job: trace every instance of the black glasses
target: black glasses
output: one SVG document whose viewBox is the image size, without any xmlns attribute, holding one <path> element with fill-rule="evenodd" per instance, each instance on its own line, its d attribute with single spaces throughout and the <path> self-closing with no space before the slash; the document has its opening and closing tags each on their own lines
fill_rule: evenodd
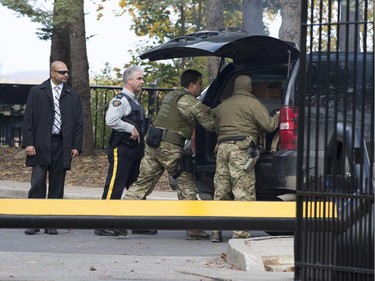
<svg viewBox="0 0 375 281">
<path fill-rule="evenodd" d="M 53 72 L 57 72 L 57 73 L 62 75 L 69 74 L 69 71 L 55 71 Z"/>
</svg>

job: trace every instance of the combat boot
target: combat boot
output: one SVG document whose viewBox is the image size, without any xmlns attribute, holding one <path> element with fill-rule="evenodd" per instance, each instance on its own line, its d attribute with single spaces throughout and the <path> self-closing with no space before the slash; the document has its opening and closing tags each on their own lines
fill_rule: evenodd
<svg viewBox="0 0 375 281">
<path fill-rule="evenodd" d="M 188 230 L 186 233 L 186 239 L 189 240 L 205 240 L 209 239 L 210 235 L 204 231 L 202 230 Z"/>
<path fill-rule="evenodd" d="M 251 237 L 251 235 L 249 231 L 233 231 L 232 239 L 246 239 Z"/>
<path fill-rule="evenodd" d="M 113 229 L 114 232 L 119 235 L 123 236 L 127 236 L 128 234 L 128 233 L 127 229 Z"/>
<path fill-rule="evenodd" d="M 31 229 L 26 229 L 25 232 L 26 235 L 33 235 L 39 232 L 41 230 L 37 228 L 29 228 Z"/>
<path fill-rule="evenodd" d="M 215 230 L 211 232 L 211 242 L 215 243 L 216 242 L 222 242 L 223 240 L 222 236 L 222 232 L 223 231 Z"/>
<path fill-rule="evenodd" d="M 94 233 L 96 234 L 94 235 L 103 236 L 119 236 L 119 233 L 111 229 L 96 229 Z"/>
</svg>

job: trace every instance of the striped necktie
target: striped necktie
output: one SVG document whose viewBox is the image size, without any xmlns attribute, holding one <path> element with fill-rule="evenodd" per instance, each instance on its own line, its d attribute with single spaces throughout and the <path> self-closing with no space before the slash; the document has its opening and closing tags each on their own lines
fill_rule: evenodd
<svg viewBox="0 0 375 281">
<path fill-rule="evenodd" d="M 59 86 L 55 86 L 53 89 L 54 107 L 54 113 L 55 111 L 54 117 L 54 121 L 52 133 L 55 134 L 60 134 L 61 130 L 61 117 L 59 100 L 60 98 L 60 88 Z"/>
</svg>

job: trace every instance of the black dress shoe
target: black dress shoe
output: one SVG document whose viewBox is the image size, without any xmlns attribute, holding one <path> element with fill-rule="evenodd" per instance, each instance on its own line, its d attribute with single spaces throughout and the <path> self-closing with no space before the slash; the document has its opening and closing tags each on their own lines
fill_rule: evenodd
<svg viewBox="0 0 375 281">
<path fill-rule="evenodd" d="M 119 233 L 114 231 L 115 230 L 107 229 L 96 229 L 95 231 L 95 235 L 102 236 L 119 236 Z"/>
<path fill-rule="evenodd" d="M 26 229 L 25 232 L 26 235 L 33 235 L 39 232 L 41 230 L 37 228 L 32 228 L 30 229 Z"/>
<path fill-rule="evenodd" d="M 57 235 L 58 233 L 56 229 L 45 229 L 45 233 L 51 235 Z"/>
<path fill-rule="evenodd" d="M 127 236 L 128 235 L 128 231 L 125 229 L 113 229 L 113 231 L 119 235 L 123 236 Z"/>
<path fill-rule="evenodd" d="M 132 230 L 132 234 L 141 234 L 152 235 L 157 234 L 157 230 L 145 229 L 134 229 L 136 230 Z"/>
</svg>

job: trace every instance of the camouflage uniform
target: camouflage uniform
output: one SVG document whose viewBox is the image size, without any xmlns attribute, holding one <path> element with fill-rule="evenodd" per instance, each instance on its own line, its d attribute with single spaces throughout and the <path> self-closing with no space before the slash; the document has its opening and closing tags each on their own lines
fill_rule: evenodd
<svg viewBox="0 0 375 281">
<path fill-rule="evenodd" d="M 141 162 L 140 169 L 140 174 L 137 180 L 129 189 L 125 196 L 125 199 L 143 199 L 152 192 L 155 186 L 165 169 L 166 169 L 171 176 L 176 175 L 179 169 L 179 160 L 181 159 L 183 152 L 182 146 L 170 143 L 166 141 L 161 141 L 160 146 L 156 148 L 146 145 L 145 151 L 145 155 Z M 184 89 L 177 89 L 170 94 L 181 94 L 177 101 L 177 108 L 180 120 L 173 120 L 180 123 L 185 121 L 186 125 L 174 133 L 176 133 L 186 139 L 190 139 L 195 127 L 198 122 L 205 128 L 212 131 L 214 130 L 214 121 L 210 114 L 210 109 L 201 103 L 188 92 Z M 176 180 L 178 195 L 179 200 L 196 200 L 195 182 L 192 173 L 183 170 Z M 161 108 L 159 115 L 162 110 Z"/>
<path fill-rule="evenodd" d="M 256 199 L 254 185 L 255 187 L 255 172 L 253 168 L 248 171 L 243 170 L 243 167 L 248 157 L 247 150 L 252 139 L 251 137 L 243 141 L 230 141 L 221 143 L 218 147 L 217 156 L 215 178 L 214 176 L 215 196 L 214 200 L 228 200 L 249 201 L 253 201 Z"/>
<path fill-rule="evenodd" d="M 213 115 L 215 116 L 216 130 L 218 136 L 217 159 L 216 169 L 214 179 L 215 192 L 214 195 L 214 200 L 227 200 L 250 201 L 256 200 L 255 189 L 255 173 L 254 168 L 247 171 L 243 169 L 248 157 L 247 151 L 250 146 L 256 146 L 258 136 L 261 130 L 268 132 L 272 132 L 277 128 L 279 119 L 279 113 L 271 118 L 266 108 L 251 93 L 251 77 L 242 75 L 236 78 L 234 86 L 234 92 L 232 96 L 221 103 L 218 107 L 213 110 Z M 249 231 L 234 231 L 234 238 L 245 238 L 250 236 Z"/>
</svg>

